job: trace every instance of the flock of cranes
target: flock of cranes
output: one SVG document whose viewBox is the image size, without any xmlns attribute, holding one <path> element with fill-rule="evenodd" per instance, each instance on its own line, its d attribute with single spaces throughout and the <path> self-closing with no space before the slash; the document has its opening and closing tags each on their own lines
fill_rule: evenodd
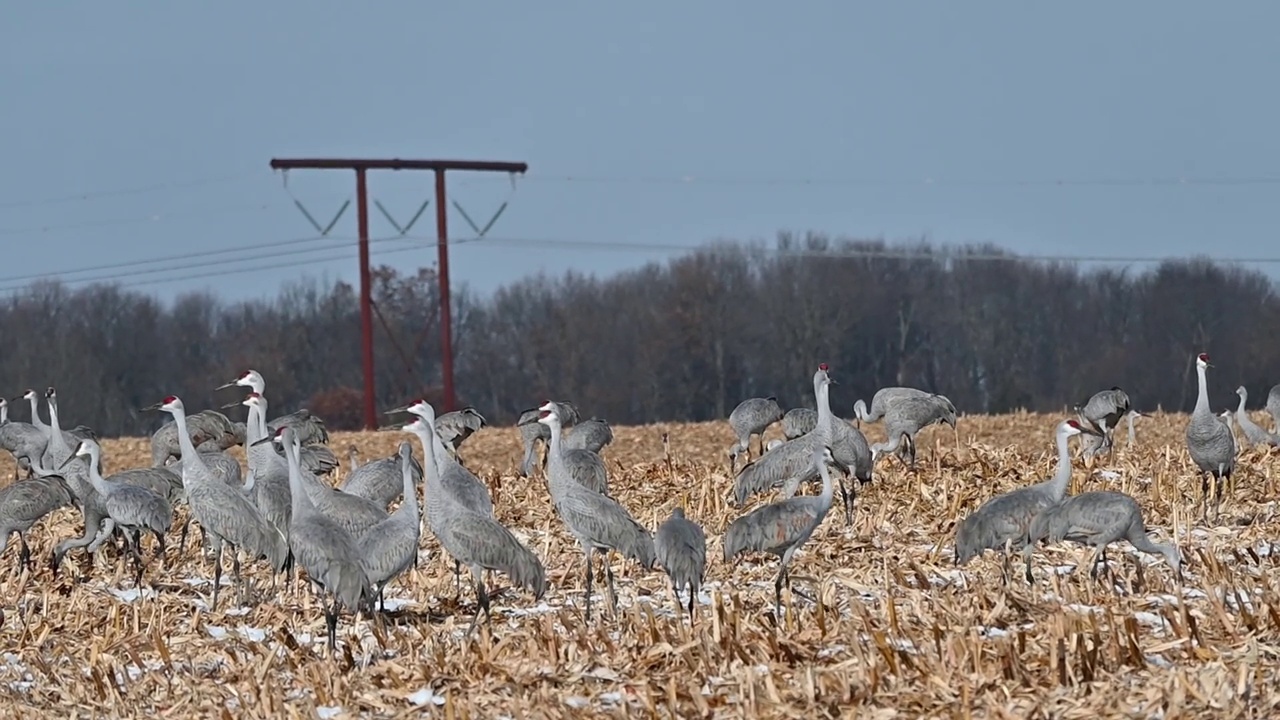
<svg viewBox="0 0 1280 720">
<path fill-rule="evenodd" d="M 491 606 L 484 573 L 498 571 L 539 599 L 548 589 L 542 560 L 496 517 L 489 489 L 458 457 L 463 442 L 487 423 L 473 407 L 439 416 L 423 399 L 386 412 L 410 418 L 391 428 L 415 438 L 423 456 L 420 464 L 409 441 L 400 442 L 395 455 L 358 464 L 353 460 L 340 486 L 322 479 L 338 467 L 323 420 L 304 410 L 269 419 L 265 380 L 251 369 L 217 389 L 247 389 L 246 397 L 219 409 L 246 407 L 246 421 L 237 423 L 212 408 L 188 415 L 182 400 L 172 395 L 147 408 L 172 416 L 151 438 L 152 465 L 102 476 L 102 449 L 89 427 L 63 431 L 54 387 L 44 392 L 50 423 L 41 421 L 38 393 L 28 390 L 21 396 L 31 407 L 31 423 L 10 420 L 8 403 L 0 397 L 0 444 L 28 475 L 0 490 L 0 551 L 17 532 L 22 565 L 32 565 L 25 533 L 57 507 L 76 506 L 84 519 L 83 535 L 56 543 L 49 561 L 55 574 L 65 554 L 80 547 L 91 553 L 115 537 L 135 564 L 134 583 L 141 584 L 147 562 L 141 541 L 153 535 L 156 557 L 162 557 L 180 504 L 187 507 L 178 550 L 184 550 L 188 524 L 194 519 L 214 566 L 210 610 L 217 609 L 224 547 L 229 550 L 234 578 L 240 585 L 242 556 L 294 581 L 301 575 L 324 600 L 329 648 L 335 647 L 339 613 L 380 612 L 385 587 L 419 563 L 420 538 L 429 532 L 452 562 L 459 594 L 463 566 L 470 572 L 477 603 L 468 634 Z M 734 440 L 727 453 L 734 488 L 726 504 L 744 508 L 751 496 L 777 489 L 779 498 L 734 518 L 722 536 L 724 562 L 752 551 L 778 556 L 774 609 L 779 615 L 792 561 L 826 517 L 839 486 L 847 526 L 858 486 L 872 481 L 875 463 L 890 454 L 914 468 L 916 434 L 934 423 L 956 427 L 956 407 L 943 395 L 905 387 L 882 388 L 870 401 L 854 405 L 854 423 L 835 416 L 830 406 L 831 369 L 823 362 L 813 375 L 815 408 L 782 409 L 775 397 L 747 398 L 728 417 Z M 520 415 L 517 425 L 524 447 L 519 473 L 532 474 L 538 445 L 543 445 L 542 471 L 554 513 L 579 545 L 586 561 L 584 615 L 590 621 L 595 556 L 601 554 L 609 606 L 616 608 L 612 552 L 649 571 L 659 564 L 669 577 L 676 602 L 692 617 L 707 565 L 707 534 L 679 502 L 654 533 L 642 525 L 612 493 L 601 451 L 614 437 L 608 423 L 595 417 L 583 421 L 572 403 L 548 400 Z M 1105 546 L 1124 538 L 1140 551 L 1161 554 L 1181 577 L 1178 549 L 1149 539 L 1137 499 L 1111 490 L 1067 496 L 1072 463 L 1068 442 L 1073 435 L 1085 438 L 1084 455 L 1109 452 L 1119 423 L 1128 421 L 1131 444 L 1137 412 L 1124 391 L 1115 386 L 1094 395 L 1056 428 L 1058 467 L 1051 479 L 990 498 L 956 524 L 954 562 L 962 566 L 988 549 L 1004 553 L 1004 579 L 1009 580 L 1012 551 L 1023 552 L 1027 582 L 1032 582 L 1032 551 L 1040 543 L 1069 541 L 1095 547 L 1105 564 Z M 1237 444 L 1229 413 L 1218 417 L 1209 408 L 1207 384 L 1208 354 L 1197 356 L 1198 399 L 1186 429 L 1186 448 L 1205 481 L 1206 506 L 1216 510 L 1236 462 Z M 1255 425 L 1244 412 L 1247 395 L 1242 387 L 1234 419 L 1247 442 L 1280 446 L 1280 436 Z M 860 424 L 884 421 L 886 441 L 869 445 Z M 1270 391 L 1266 406 L 1280 430 L 1280 384 Z M 763 444 L 764 431 L 780 422 L 785 439 Z M 247 470 L 226 451 L 237 444 L 245 447 Z M 815 495 L 798 494 L 801 486 L 817 481 L 822 489 Z"/>
</svg>

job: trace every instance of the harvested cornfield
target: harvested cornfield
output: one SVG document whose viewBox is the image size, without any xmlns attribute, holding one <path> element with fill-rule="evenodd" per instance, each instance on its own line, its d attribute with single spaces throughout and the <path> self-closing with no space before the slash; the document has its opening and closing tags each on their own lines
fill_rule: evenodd
<svg viewBox="0 0 1280 720">
<path fill-rule="evenodd" d="M 1174 536 L 1188 564 L 1180 587 L 1162 558 L 1140 555 L 1121 542 L 1110 553 L 1115 581 L 1092 582 L 1087 571 L 1091 550 L 1064 544 L 1036 554 L 1036 584 L 1001 584 L 999 559 L 989 552 L 959 571 L 951 563 L 953 522 L 992 495 L 1050 476 L 1055 460 L 1052 432 L 1060 416 L 960 417 L 958 439 L 944 426 L 922 432 L 918 469 L 909 473 L 896 458 L 881 458 L 874 482 L 860 489 L 851 528 L 836 507 L 793 563 L 793 582 L 820 603 L 784 593 L 787 613 L 780 628 L 772 616 L 775 557 L 753 554 L 730 566 L 722 560 L 720 536 L 738 511 L 724 503 L 732 485 L 723 460 L 733 437 L 725 423 L 615 427 L 616 440 L 605 451 L 613 494 L 651 530 L 681 501 L 708 534 L 708 577 L 692 628 L 675 607 L 664 573 L 615 560 L 620 598 L 616 616 L 602 610 L 588 626 L 582 620 L 584 557 L 553 512 L 543 481 L 514 475 L 521 448 L 514 428 L 486 428 L 463 444 L 462 457 L 493 490 L 497 516 L 545 561 L 550 588 L 541 602 L 510 588 L 494 595 L 492 623 L 464 639 L 476 602 L 469 584 L 455 597 L 451 564 L 426 537 L 419 566 L 387 588 L 388 617 L 340 621 L 338 658 L 327 657 L 321 610 L 309 591 L 286 586 L 274 595 L 262 563 L 247 563 L 245 592 L 228 587 L 217 613 L 205 612 L 212 567 L 190 546 L 151 563 L 140 598 L 119 555 L 107 544 L 91 568 L 85 555 L 73 552 L 55 580 L 45 561 L 55 540 L 80 533 L 77 514 L 65 509 L 32 528 L 35 572 L 15 574 L 17 548 L 3 556 L 0 687 L 9 716 L 320 717 L 572 717 L 599 716 L 724 717 L 1076 717 L 1269 716 L 1280 699 L 1280 597 L 1276 589 L 1277 455 L 1246 450 L 1216 527 L 1200 524 L 1195 506 L 1201 491 L 1182 442 L 1186 415 L 1157 415 L 1140 423 L 1135 448 L 1119 432 L 1114 456 L 1076 467 L 1071 490 L 1115 488 L 1137 496 L 1157 541 Z M 333 434 L 331 445 L 340 458 L 354 444 L 365 458 L 389 456 L 404 434 Z M 104 440 L 107 471 L 148 463 L 145 439 Z M 879 425 L 864 428 L 872 442 L 881 439 Z M 595 608 L 607 608 L 600 582 Z"/>
</svg>

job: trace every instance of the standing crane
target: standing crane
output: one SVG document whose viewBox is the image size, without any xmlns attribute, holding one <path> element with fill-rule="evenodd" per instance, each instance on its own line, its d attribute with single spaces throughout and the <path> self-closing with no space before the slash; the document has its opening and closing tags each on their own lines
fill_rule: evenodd
<svg viewBox="0 0 1280 720">
<path fill-rule="evenodd" d="M 1100 432 L 1101 442 L 1088 447 L 1089 453 L 1095 455 L 1110 451 L 1113 446 L 1113 435 L 1121 419 L 1131 410 L 1131 403 L 1127 393 L 1118 386 L 1114 386 L 1110 389 L 1097 392 L 1084 403 L 1073 408 L 1081 422 L 1088 424 Z"/>
<path fill-rule="evenodd" d="M 769 426 L 782 420 L 784 413 L 775 396 L 749 398 L 738 404 L 729 415 L 728 422 L 735 436 L 735 441 L 728 450 L 730 473 L 734 473 L 739 455 L 745 452 L 749 463 L 752 457 L 751 442 L 752 436 L 759 436 L 760 454 L 765 452 L 763 435 Z"/>
<path fill-rule="evenodd" d="M 684 506 L 676 506 L 672 510 L 669 518 L 659 526 L 654 538 L 654 544 L 656 560 L 664 569 L 672 583 L 674 597 L 678 607 L 680 590 L 686 586 L 689 592 L 688 611 L 692 622 L 698 592 L 705 575 L 706 557 L 706 540 L 704 531 L 698 524 L 686 518 Z"/>
<path fill-rule="evenodd" d="M 558 515 L 581 546 L 586 558 L 585 619 L 589 622 L 592 584 L 592 561 L 595 550 L 603 551 L 607 586 L 612 608 L 616 608 L 617 597 L 614 591 L 614 578 L 608 558 L 609 552 L 615 550 L 638 561 L 644 569 L 652 569 L 655 561 L 655 551 L 652 536 L 614 499 L 586 488 L 576 481 L 557 463 L 549 462 L 547 468 L 548 488 Z M 560 419 L 553 403 L 548 402 L 541 407 L 538 421 L 551 429 L 552 455 L 557 452 Z"/>
<path fill-rule="evenodd" d="M 466 633 L 473 632 L 482 614 L 490 618 L 490 599 L 483 580 L 483 571 L 490 570 L 505 573 L 514 584 L 526 588 L 541 600 L 546 590 L 545 569 L 541 561 L 489 512 L 477 512 L 444 485 L 437 454 L 443 452 L 440 441 L 434 430 L 434 409 L 423 399 L 413 405 L 428 418 L 420 416 L 403 429 L 418 436 L 424 450 L 424 500 L 427 524 L 443 548 L 455 561 L 455 568 L 464 563 L 471 571 L 478 608 Z"/>
<path fill-rule="evenodd" d="M 1139 505 L 1134 498 L 1122 492 L 1108 491 L 1093 491 L 1070 496 L 1039 513 L 1031 524 L 1026 552 L 1043 540 L 1053 543 L 1068 541 L 1095 547 L 1097 554 L 1090 575 L 1097 577 L 1099 563 L 1106 567 L 1106 545 L 1125 538 L 1137 549 L 1143 552 L 1163 555 L 1177 576 L 1181 579 L 1181 561 L 1176 546 L 1152 542 L 1147 532 Z"/>
<path fill-rule="evenodd" d="M 955 534 L 955 565 L 962 566 L 986 550 L 1004 551 L 1002 579 L 1007 583 L 1010 573 L 1010 550 L 1027 548 L 1031 522 L 1040 512 L 1062 500 L 1066 493 L 1072 470 L 1068 441 L 1070 437 L 1083 433 L 1097 435 L 1098 429 L 1082 424 L 1076 419 L 1067 419 L 1058 425 L 1055 433 L 1058 453 L 1057 471 L 1049 480 L 1001 494 L 991 498 L 957 524 Z M 1030 552 L 1025 554 L 1027 582 L 1033 582 Z"/>
<path fill-rule="evenodd" d="M 225 450 L 245 442 L 247 429 L 244 424 L 234 423 L 222 413 L 215 410 L 207 409 L 195 413 L 188 418 L 188 426 L 192 433 L 192 442 L 198 449 L 208 442 L 213 442 L 217 449 Z M 181 449 L 178 441 L 176 425 L 171 421 L 163 424 L 150 438 L 152 466 L 158 467 L 166 465 L 170 459 L 180 457 Z"/>
<path fill-rule="evenodd" d="M 1210 408 L 1207 385 L 1206 370 L 1211 367 L 1209 355 L 1201 352 L 1196 359 L 1198 386 L 1197 400 L 1185 431 L 1185 438 L 1189 453 L 1201 476 L 1208 479 L 1203 485 L 1206 499 L 1202 517 L 1207 518 L 1210 494 L 1214 508 L 1214 516 L 1217 517 L 1223 490 L 1222 484 L 1229 479 L 1234 468 L 1236 452 L 1236 443 L 1231 430 L 1216 418 Z"/>
<path fill-rule="evenodd" d="M 781 619 L 781 591 L 784 584 L 790 589 L 789 567 L 796 551 L 806 543 L 832 506 L 833 484 L 828 465 L 835 462 L 831 448 L 825 445 L 817 445 L 810 458 L 822 480 L 822 492 L 816 496 L 795 496 L 762 506 L 736 519 L 729 525 L 723 540 L 724 560 L 729 563 L 737 556 L 748 551 L 761 551 L 777 555 L 781 561 L 775 581 L 775 617 Z"/>
<path fill-rule="evenodd" d="M 331 653 L 336 649 L 336 630 L 340 607 L 345 606 L 354 613 L 372 606 L 373 591 L 359 553 L 357 542 L 346 529 L 314 507 L 303 484 L 303 476 L 299 458 L 300 440 L 293 427 L 283 424 L 274 436 L 259 439 L 255 443 L 267 443 L 275 439 L 283 445 L 290 478 L 291 518 L 288 541 L 288 548 L 296 564 L 304 570 L 311 584 L 332 597 L 332 604 L 325 607 L 328 646 Z"/>
<path fill-rule="evenodd" d="M 416 563 L 419 543 L 421 523 L 416 492 L 418 482 L 413 475 L 415 464 L 410 443 L 402 442 L 399 447 L 397 465 L 401 472 L 403 501 L 395 511 L 382 521 L 370 528 L 358 542 L 358 553 L 368 579 L 377 593 L 380 611 L 385 611 L 384 594 L 385 585 Z"/>
<path fill-rule="evenodd" d="M 873 465 L 872 456 L 865 436 L 848 422 L 835 416 L 830 407 L 830 386 L 836 383 L 828 375 L 829 365 L 821 362 L 813 377 L 813 383 L 818 415 L 818 421 L 813 433 L 815 443 L 830 448 L 836 466 L 843 473 L 854 478 L 864 484 L 872 481 Z M 812 477 L 811 472 L 808 476 L 793 475 L 784 487 L 781 494 L 784 499 L 795 495 L 801 482 Z M 844 491 L 843 480 L 842 485 L 846 525 L 852 525 L 853 495 Z"/>
<path fill-rule="evenodd" d="M 1252 446 L 1263 445 L 1275 447 L 1280 447 L 1280 436 L 1265 430 L 1252 421 L 1245 409 L 1248 395 L 1245 386 L 1239 386 L 1236 391 L 1240 399 L 1235 415 L 1236 422 L 1245 438 Z"/>
<path fill-rule="evenodd" d="M 241 582 L 238 549 L 244 549 L 252 558 L 265 557 L 273 571 L 279 572 L 285 569 L 289 560 L 289 547 L 287 538 L 268 522 L 241 491 L 216 479 L 195 449 L 186 425 L 185 409 L 180 397 L 169 395 L 162 402 L 146 407 L 144 411 L 160 410 L 171 414 L 177 426 L 183 461 L 182 478 L 191 512 L 205 534 L 210 537 L 214 558 L 214 580 L 210 610 L 216 610 L 222 570 L 221 559 L 223 543 L 231 546 L 234 575 Z"/>
<path fill-rule="evenodd" d="M 307 409 L 303 408 L 293 413 L 275 418 L 267 423 L 270 437 L 274 437 L 279 427 L 284 426 L 292 427 L 299 436 L 301 442 L 304 447 L 319 444 L 323 445 L 329 443 L 329 436 L 323 420 L 313 414 Z M 238 386 L 247 387 L 260 395 L 264 395 L 265 381 L 261 374 L 251 369 L 243 372 L 237 379 L 217 387 L 214 391 Z M 312 470 L 321 474 L 327 473 L 331 468 L 322 471 Z M 303 468 L 307 467 L 304 459 Z"/>
<path fill-rule="evenodd" d="M 67 464 L 74 456 L 88 457 L 88 478 L 94 489 L 102 499 L 109 520 L 124 533 L 127 546 L 136 564 L 135 586 L 140 586 L 145 564 L 142 555 L 140 543 L 140 531 L 149 531 L 155 536 L 157 543 L 156 556 L 164 555 L 164 536 L 172 527 L 173 511 L 169 501 L 162 495 L 139 485 L 107 482 L 99 472 L 101 449 L 94 440 L 82 440 L 73 455 L 68 457 L 63 464 Z"/>
<path fill-rule="evenodd" d="M 12 454 L 16 460 L 14 479 L 17 483 L 20 468 L 26 470 L 30 477 L 32 464 L 40 462 L 48 445 L 48 436 L 33 424 L 10 420 L 8 401 L 0 396 L 0 447 Z"/>
<path fill-rule="evenodd" d="M 855 417 L 859 427 L 861 422 L 874 423 L 884 417 L 891 405 L 901 399 L 908 397 L 922 397 L 932 394 L 922 390 L 910 387 L 895 386 L 882 388 L 874 394 L 869 411 L 865 402 L 860 399 L 854 403 Z"/>
</svg>

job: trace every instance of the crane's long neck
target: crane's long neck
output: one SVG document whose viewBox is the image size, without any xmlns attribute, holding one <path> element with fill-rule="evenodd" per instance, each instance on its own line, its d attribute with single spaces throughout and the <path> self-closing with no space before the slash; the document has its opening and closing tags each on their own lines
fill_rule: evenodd
<svg viewBox="0 0 1280 720">
<path fill-rule="evenodd" d="M 1192 414 L 1210 414 L 1209 400 L 1207 386 L 1206 369 L 1197 363 L 1198 389 L 1197 401 Z"/>
<path fill-rule="evenodd" d="M 553 464 L 559 468 L 563 462 L 562 425 L 560 421 L 554 421 L 546 425 L 550 432 L 548 459 L 548 466 Z"/>
<path fill-rule="evenodd" d="M 7 424 L 9 421 L 8 413 L 9 415 L 8 407 L 7 403 L 0 406 L 0 425 Z"/>
<path fill-rule="evenodd" d="M 436 463 L 433 437 L 434 433 L 428 424 L 427 429 L 420 429 L 415 431 L 423 450 L 424 455 L 423 470 L 423 505 L 426 509 L 426 515 L 434 522 L 443 507 L 443 492 L 441 484 L 440 470 Z M 412 496 L 412 490 L 407 497 Z"/>
<path fill-rule="evenodd" d="M 830 440 L 834 426 L 835 418 L 830 406 L 829 386 L 815 382 L 815 397 L 818 415 L 817 426 L 818 437 Z"/>
<path fill-rule="evenodd" d="M 100 453 L 90 448 L 88 456 L 88 479 L 94 490 L 105 498 L 109 489 L 105 480 L 102 476 L 99 469 Z"/>
<path fill-rule="evenodd" d="M 303 484 L 303 475 L 298 455 L 292 443 L 285 443 L 284 450 L 288 472 L 291 500 L 291 509 L 292 517 L 296 519 L 301 516 L 313 511 L 313 506 L 305 488 Z"/>
<path fill-rule="evenodd" d="M 833 480 L 824 457 L 818 462 L 822 483 L 822 488 L 819 499 L 824 508 L 829 508 L 832 502 L 833 494 Z"/>
<path fill-rule="evenodd" d="M 1128 432 L 1128 442 L 1131 447 L 1134 444 L 1136 436 L 1135 434 L 1134 417 L 1131 413 L 1127 418 Z"/>
<path fill-rule="evenodd" d="M 401 456 L 401 463 L 403 490 L 403 501 L 399 508 L 397 508 L 397 512 L 404 511 L 416 518 L 419 512 L 415 486 L 412 474 L 412 459 Z"/>
<path fill-rule="evenodd" d="M 854 406 L 854 411 L 855 415 L 860 421 L 867 422 L 869 418 L 865 401 L 859 399 Z"/>
<path fill-rule="evenodd" d="M 248 412 L 246 422 L 246 447 L 266 436 L 265 431 L 258 425 L 259 411 L 257 403 L 252 403 L 248 405 Z"/>
<path fill-rule="evenodd" d="M 1054 502 L 1060 501 L 1065 496 L 1072 470 L 1071 460 L 1069 452 L 1068 442 L 1069 434 L 1060 431 L 1057 435 L 1058 465 L 1054 476 L 1048 484 L 1048 490 Z"/>
<path fill-rule="evenodd" d="M 204 462 L 199 456 L 190 436 L 184 409 L 180 408 L 174 408 L 169 411 L 173 416 L 175 424 L 178 431 L 178 438 L 184 470 L 197 465 L 204 468 Z M 191 473 L 192 477 L 199 477 L 199 473 Z M 184 483 L 187 479 L 185 471 L 184 473 Z"/>
<path fill-rule="evenodd" d="M 61 441 L 61 428 L 58 414 L 56 397 L 48 397 L 47 404 L 49 409 L 50 421 L 50 426 L 53 432 L 53 436 Z"/>
<path fill-rule="evenodd" d="M 38 398 L 33 394 L 29 394 L 28 399 L 30 404 L 32 420 L 31 424 L 43 431 L 48 431 L 49 427 L 41 418 L 39 414 L 38 403 Z"/>
<path fill-rule="evenodd" d="M 1238 416 L 1242 415 L 1246 415 L 1246 411 L 1247 395 L 1241 393 L 1239 397 L 1239 401 L 1237 411 Z"/>
</svg>

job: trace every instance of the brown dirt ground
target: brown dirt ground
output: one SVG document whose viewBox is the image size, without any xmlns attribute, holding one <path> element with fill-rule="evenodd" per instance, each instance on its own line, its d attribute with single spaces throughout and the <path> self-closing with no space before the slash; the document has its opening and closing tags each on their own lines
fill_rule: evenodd
<svg viewBox="0 0 1280 720">
<path fill-rule="evenodd" d="M 1053 431 L 1058 415 L 962 416 L 957 451 L 950 428 L 929 428 L 920 437 L 920 466 L 912 475 L 895 459 L 881 459 L 875 481 L 861 490 L 849 528 L 837 505 L 793 564 L 793 582 L 822 603 L 783 595 L 790 608 L 780 629 L 771 618 L 775 557 L 756 554 L 725 564 L 719 538 L 737 512 L 723 501 L 732 485 L 722 459 L 731 439 L 726 423 L 615 428 L 616 441 L 605 450 L 614 495 L 653 530 L 682 498 L 709 536 L 707 582 L 694 625 L 675 613 L 664 574 L 615 559 L 620 601 L 616 616 L 600 611 L 589 626 L 582 619 L 583 556 L 553 513 L 543 481 L 518 479 L 519 438 L 513 428 L 487 428 L 464 444 L 462 458 L 493 490 L 497 515 L 545 560 L 550 588 L 540 603 L 522 591 L 503 589 L 493 600 L 493 622 L 465 640 L 475 603 L 469 584 L 455 602 L 451 568 L 432 537 L 423 540 L 423 561 L 386 591 L 403 606 L 381 622 L 342 616 L 338 658 L 326 656 L 323 617 L 309 591 L 273 594 L 262 563 L 247 563 L 248 590 L 225 589 L 217 613 L 203 610 L 213 569 L 191 546 L 150 563 L 141 600 L 112 545 L 93 562 L 73 552 L 56 580 L 45 562 L 55 540 L 80 533 L 78 512 L 66 508 L 35 525 L 30 535 L 36 570 L 17 572 L 16 541 L 0 563 L 3 652 L 0 687 L 9 716 L 318 717 L 581 717 L 585 716 L 822 717 L 858 713 L 858 717 L 1088 717 L 1261 716 L 1275 714 L 1280 603 L 1276 590 L 1276 454 L 1245 450 L 1219 524 L 1206 528 L 1192 507 L 1200 491 L 1182 442 L 1186 415 L 1158 415 L 1140 422 L 1136 449 L 1119 432 L 1116 454 L 1086 470 L 1077 460 L 1072 490 L 1118 488 L 1138 497 L 1157 541 L 1174 535 L 1190 567 L 1180 588 L 1162 559 L 1136 554 L 1123 542 L 1111 554 L 1117 580 L 1111 589 L 1087 577 L 1088 549 L 1062 545 L 1037 554 L 1037 584 L 1001 586 L 998 558 L 989 553 L 959 571 L 950 562 L 953 521 L 993 494 L 1048 477 L 1054 464 Z M 330 444 L 342 459 L 352 443 L 368 458 L 389 455 L 405 434 L 335 433 Z M 104 440 L 107 471 L 147 464 L 146 439 Z M 663 457 L 663 432 L 671 433 L 671 464 Z M 877 425 L 865 428 L 872 443 L 882 438 Z M 602 582 L 594 608 L 605 608 Z M 0 478 L 13 476 L 7 457 Z"/>
</svg>

